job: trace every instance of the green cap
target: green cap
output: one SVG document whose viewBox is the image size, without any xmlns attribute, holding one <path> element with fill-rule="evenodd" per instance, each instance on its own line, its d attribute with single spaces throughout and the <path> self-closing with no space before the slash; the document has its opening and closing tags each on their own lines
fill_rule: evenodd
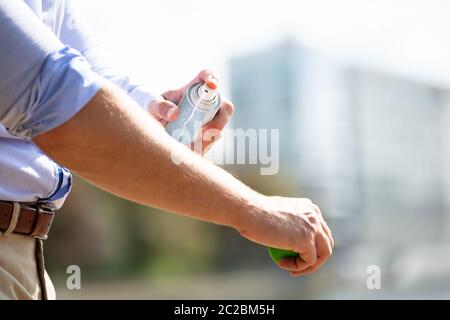
<svg viewBox="0 0 450 320">
<path fill-rule="evenodd" d="M 282 258 L 289 257 L 298 257 L 298 253 L 293 251 L 283 249 L 273 248 L 269 248 L 269 253 L 273 261 L 277 264 L 279 263 Z"/>
</svg>

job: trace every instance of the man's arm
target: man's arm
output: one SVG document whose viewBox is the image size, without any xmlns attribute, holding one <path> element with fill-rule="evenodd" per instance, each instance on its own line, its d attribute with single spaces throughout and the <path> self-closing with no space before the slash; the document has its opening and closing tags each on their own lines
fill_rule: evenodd
<svg viewBox="0 0 450 320">
<path fill-rule="evenodd" d="M 107 85 L 77 114 L 64 124 L 33 139 L 36 144 L 54 159 L 97 186 L 119 196 L 145 205 L 158 207 L 166 210 L 235 228 L 245 237 L 264 245 L 294 250 L 300 253 L 301 259 L 284 259 L 280 265 L 295 275 L 313 272 L 330 256 L 333 244 L 331 234 L 318 209 L 308 200 L 302 199 L 265 197 L 250 189 L 228 173 L 205 160 L 171 138 L 157 121 L 137 106 L 135 102 L 115 87 Z M 179 160 L 184 161 L 177 166 Z M 171 161 L 175 156 L 177 161 Z"/>
</svg>

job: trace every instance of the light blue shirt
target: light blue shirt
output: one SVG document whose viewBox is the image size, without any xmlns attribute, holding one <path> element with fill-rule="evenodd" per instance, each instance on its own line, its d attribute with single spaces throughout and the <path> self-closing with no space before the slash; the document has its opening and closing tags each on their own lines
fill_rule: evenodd
<svg viewBox="0 0 450 320">
<path fill-rule="evenodd" d="M 136 102 L 146 109 L 152 99 L 152 94 L 146 86 L 132 82 L 130 78 L 115 71 L 107 62 L 106 57 L 76 13 L 71 0 L 0 0 L 0 200 L 27 202 L 41 202 L 55 209 L 61 207 L 71 188 L 72 178 L 70 172 L 44 154 L 30 139 L 37 135 L 57 127 L 72 117 L 96 94 L 105 80 L 112 81 L 127 92 Z"/>
</svg>

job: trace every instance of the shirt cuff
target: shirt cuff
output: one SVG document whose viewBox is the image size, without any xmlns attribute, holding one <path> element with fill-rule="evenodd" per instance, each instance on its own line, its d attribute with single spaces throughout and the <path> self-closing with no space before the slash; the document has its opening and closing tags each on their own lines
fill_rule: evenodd
<svg viewBox="0 0 450 320">
<path fill-rule="evenodd" d="M 49 54 L 44 62 L 43 66 L 38 78 L 32 85 L 27 111 L 21 120 L 19 125 L 8 129 L 10 133 L 17 136 L 28 139 L 57 127 L 71 118 L 86 105 L 103 85 L 104 79 L 92 70 L 90 65 L 82 55 L 76 50 L 66 46 L 50 54 Z"/>
<path fill-rule="evenodd" d="M 131 91 L 128 94 L 135 102 L 139 104 L 139 106 L 146 111 L 148 111 L 148 108 L 151 102 L 155 96 L 151 91 L 149 87 L 145 85 L 141 85 L 136 87 Z"/>
</svg>

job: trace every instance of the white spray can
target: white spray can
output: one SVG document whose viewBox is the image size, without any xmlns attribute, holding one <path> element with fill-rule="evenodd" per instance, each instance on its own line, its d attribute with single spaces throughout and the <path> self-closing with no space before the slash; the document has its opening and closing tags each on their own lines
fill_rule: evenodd
<svg viewBox="0 0 450 320">
<path fill-rule="evenodd" d="M 170 135 L 183 144 L 189 144 L 197 140 L 202 126 L 211 121 L 217 113 L 221 105 L 221 98 L 219 93 L 217 90 L 210 87 L 205 83 L 195 83 L 189 87 L 179 104 L 179 114 L 177 119 L 167 125 L 166 130 Z"/>
</svg>

